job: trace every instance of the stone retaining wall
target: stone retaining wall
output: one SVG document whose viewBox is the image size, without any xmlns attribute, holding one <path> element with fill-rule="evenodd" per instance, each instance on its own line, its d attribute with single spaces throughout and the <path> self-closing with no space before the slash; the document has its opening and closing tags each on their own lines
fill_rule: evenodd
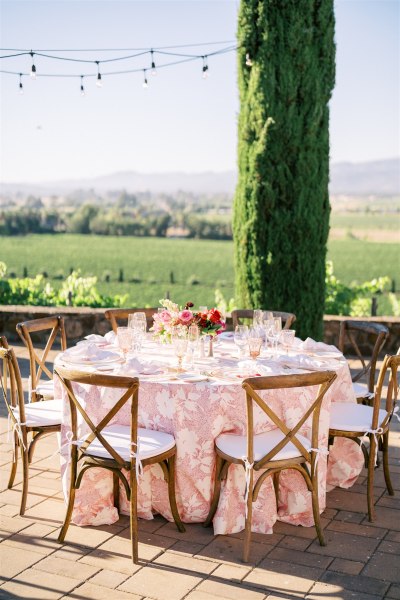
<svg viewBox="0 0 400 600">
<path fill-rule="evenodd" d="M 104 314 L 105 309 L 57 307 L 0 306 L 0 335 L 5 335 L 10 342 L 20 341 L 16 331 L 16 324 L 22 321 L 54 315 L 63 315 L 65 319 L 66 334 L 70 346 L 89 333 L 97 333 L 103 335 L 111 329 L 109 322 L 105 319 Z M 352 319 L 363 321 L 371 321 L 383 324 L 389 328 L 390 336 L 384 348 L 384 353 L 395 354 L 400 344 L 400 317 L 375 317 L 371 318 Z M 329 344 L 337 345 L 340 323 L 345 317 L 326 315 L 324 319 L 324 341 Z M 372 340 L 366 336 L 361 341 L 363 351 L 367 354 L 372 351 Z M 228 317 L 227 325 L 229 330 L 231 322 Z M 43 342 L 47 339 L 43 336 Z"/>
</svg>

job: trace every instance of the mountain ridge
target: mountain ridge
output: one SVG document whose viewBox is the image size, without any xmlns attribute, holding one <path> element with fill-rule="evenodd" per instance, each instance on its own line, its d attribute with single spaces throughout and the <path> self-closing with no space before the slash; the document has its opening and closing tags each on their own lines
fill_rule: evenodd
<svg viewBox="0 0 400 600">
<path fill-rule="evenodd" d="M 175 193 L 181 191 L 203 194 L 233 194 L 235 189 L 237 175 L 235 171 L 208 171 L 193 173 L 175 171 L 163 173 L 142 173 L 132 170 L 124 170 L 118 172 L 82 179 L 66 179 L 49 182 L 33 183 L 25 182 L 5 182 L 1 184 L 1 193 L 9 194 L 23 193 L 41 195 L 51 195 L 64 194 L 79 190 L 89 189 L 101 193 L 116 190 L 125 190 L 129 192 Z M 344 194 L 353 195 L 400 195 L 400 158 L 389 159 L 356 163 L 348 162 L 332 163 L 330 173 L 330 195 Z"/>
</svg>

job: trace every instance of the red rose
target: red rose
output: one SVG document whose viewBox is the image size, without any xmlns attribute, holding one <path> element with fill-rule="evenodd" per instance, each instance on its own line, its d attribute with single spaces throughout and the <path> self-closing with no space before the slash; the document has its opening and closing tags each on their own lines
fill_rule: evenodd
<svg viewBox="0 0 400 600">
<path fill-rule="evenodd" d="M 216 309 L 211 309 L 208 314 L 208 318 L 211 322 L 215 324 L 220 322 L 221 320 L 221 316 L 220 312 Z"/>
</svg>

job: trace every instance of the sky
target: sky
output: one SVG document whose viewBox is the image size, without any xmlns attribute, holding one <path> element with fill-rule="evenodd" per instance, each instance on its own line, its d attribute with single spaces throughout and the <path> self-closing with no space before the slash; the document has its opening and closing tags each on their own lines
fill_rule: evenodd
<svg viewBox="0 0 400 600">
<path fill-rule="evenodd" d="M 142 88 L 143 72 L 107 76 L 107 71 L 149 67 L 149 56 L 101 66 L 103 88 L 96 88 L 95 77 L 83 79 L 86 95 L 80 96 L 80 78 L 22 78 L 24 94 L 20 96 L 18 75 L 1 74 L 0 147 L 0 178 L 7 182 L 35 182 L 83 178 L 130 170 L 148 173 L 178 171 L 192 172 L 232 170 L 236 168 L 238 97 L 235 52 L 208 59 L 209 77 L 203 80 L 201 60 L 158 70 L 156 77 L 147 74 L 148 88 Z M 205 46 L 176 49 L 178 53 L 200 54 L 230 46 L 235 39 L 239 0 L 50 0 L 0 0 L 1 49 L 70 49 L 82 51 L 58 54 L 94 60 L 125 55 L 131 52 L 101 53 L 106 48 L 126 49 L 209 43 Z M 331 162 L 360 162 L 400 156 L 400 63 L 399 32 L 400 0 L 337 0 L 335 4 L 337 56 L 336 85 L 331 102 Z M 76 74 L 97 72 L 95 66 L 53 60 L 35 56 L 36 73 Z M 0 69 L 26 73 L 31 69 L 31 56 L 1 59 Z M 156 55 L 157 65 L 173 59 Z M 1 57 L 12 52 L 1 50 Z M 228 42 L 220 45 L 210 44 L 219 41 Z M 94 48 L 98 52 L 82 52 Z"/>
</svg>

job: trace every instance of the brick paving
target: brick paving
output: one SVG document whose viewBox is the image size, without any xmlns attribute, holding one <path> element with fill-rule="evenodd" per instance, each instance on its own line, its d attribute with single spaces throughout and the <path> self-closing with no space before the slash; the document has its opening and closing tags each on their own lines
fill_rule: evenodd
<svg viewBox="0 0 400 600">
<path fill-rule="evenodd" d="M 362 472 L 356 485 L 350 490 L 335 489 L 327 495 L 327 507 L 322 516 L 328 546 L 322 548 L 315 540 L 314 529 L 276 523 L 273 535 L 254 534 L 251 549 L 251 563 L 241 563 L 242 534 L 215 537 L 211 528 L 205 529 L 200 525 L 188 525 L 185 534 L 178 533 L 174 525 L 157 516 L 153 521 L 140 521 L 139 565 L 133 565 L 130 558 L 129 521 L 124 515 L 112 526 L 79 528 L 71 525 L 65 544 L 58 544 L 57 539 L 65 508 L 62 496 L 57 455 L 53 456 L 57 443 L 54 433 L 39 442 L 30 471 L 30 489 L 25 517 L 18 516 L 22 475 L 19 469 L 14 490 L 7 490 L 11 446 L 7 441 L 7 420 L 2 406 L 0 414 L 0 523 L 0 599 L 31 598 L 55 600 L 60 598 L 108 600 L 210 600 L 214 598 L 236 600 L 265 600 L 304 598 L 311 600 L 357 600 L 400 599 L 400 426 L 394 422 L 390 455 L 391 471 L 396 497 L 386 495 L 381 468 L 376 473 L 375 496 L 377 500 L 377 521 L 369 524 L 366 514 L 366 473 Z M 29 367 L 24 348 L 17 347 L 25 383 Z"/>
</svg>

